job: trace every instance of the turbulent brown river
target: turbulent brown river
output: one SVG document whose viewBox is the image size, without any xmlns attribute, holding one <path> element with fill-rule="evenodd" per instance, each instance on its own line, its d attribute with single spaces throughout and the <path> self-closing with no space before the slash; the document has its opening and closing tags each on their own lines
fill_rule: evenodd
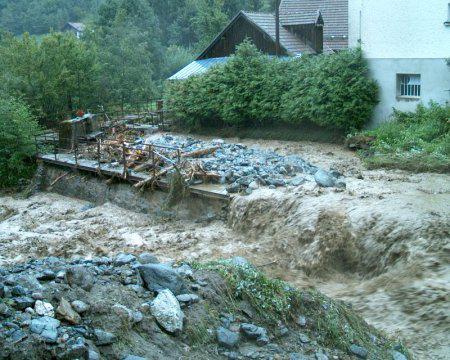
<svg viewBox="0 0 450 360">
<path fill-rule="evenodd" d="M 244 256 L 271 275 L 287 280 L 299 287 L 314 286 L 328 295 L 349 302 L 372 324 L 392 335 L 402 337 L 417 359 L 448 359 L 450 355 L 449 339 L 450 241 L 450 176 L 435 174 L 413 174 L 397 171 L 365 171 L 356 157 L 337 146 L 269 141 L 251 142 L 246 145 L 270 147 L 287 154 L 297 154 L 325 168 L 333 167 L 346 175 L 347 190 L 321 189 L 310 182 L 293 189 L 259 190 L 247 197 L 237 197 L 231 202 L 228 220 L 182 220 L 158 218 L 125 210 L 110 204 L 94 206 L 86 202 L 51 193 L 40 193 L 27 199 L 4 195 L 0 199 L 0 265 L 51 255 L 64 257 L 109 255 L 125 252 L 151 251 L 164 260 L 207 260 L 238 255 Z"/>
</svg>

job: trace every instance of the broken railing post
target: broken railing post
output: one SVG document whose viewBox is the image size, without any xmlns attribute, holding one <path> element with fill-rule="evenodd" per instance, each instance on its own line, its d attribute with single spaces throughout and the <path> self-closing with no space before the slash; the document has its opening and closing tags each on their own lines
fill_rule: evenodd
<svg viewBox="0 0 450 360">
<path fill-rule="evenodd" d="M 100 172 L 101 166 L 101 162 L 100 145 L 100 141 L 102 140 L 97 139 L 97 152 L 98 168 Z"/>
<path fill-rule="evenodd" d="M 77 140 L 75 144 L 74 152 L 75 164 L 77 168 L 78 166 L 78 142 Z"/>
<path fill-rule="evenodd" d="M 125 144 L 126 143 L 122 142 L 122 152 L 123 170 L 123 178 L 126 179 L 127 177 L 127 164 L 125 150 Z"/>
</svg>

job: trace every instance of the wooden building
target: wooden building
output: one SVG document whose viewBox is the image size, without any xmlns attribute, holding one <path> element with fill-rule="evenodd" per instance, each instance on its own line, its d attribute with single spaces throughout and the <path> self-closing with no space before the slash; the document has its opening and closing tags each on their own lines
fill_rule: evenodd
<svg viewBox="0 0 450 360">
<path fill-rule="evenodd" d="M 240 11 L 223 30 L 194 61 L 169 78 L 169 80 L 178 80 L 203 73 L 213 66 L 227 61 L 229 56 L 235 52 L 237 46 L 248 37 L 260 51 L 266 54 L 276 56 L 301 56 L 305 54 L 316 54 L 341 50 L 347 47 L 348 19 L 347 0 L 282 0 L 275 14 Z"/>
</svg>

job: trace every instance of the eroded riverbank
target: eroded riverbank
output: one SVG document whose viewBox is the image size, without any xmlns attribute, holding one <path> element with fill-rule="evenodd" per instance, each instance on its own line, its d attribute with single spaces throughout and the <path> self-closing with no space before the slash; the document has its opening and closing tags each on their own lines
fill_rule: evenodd
<svg viewBox="0 0 450 360">
<path fill-rule="evenodd" d="M 449 351 L 446 340 L 448 319 L 449 266 L 448 258 L 449 244 L 450 184 L 448 175 L 416 174 L 393 171 L 364 171 L 356 157 L 337 146 L 265 141 L 256 145 L 270 147 L 287 154 L 298 154 L 307 160 L 326 168 L 334 168 L 346 176 L 347 189 L 322 189 L 309 182 L 294 188 L 256 191 L 249 196 L 236 198 L 232 201 L 228 223 L 214 218 L 188 221 L 167 217 L 156 218 L 126 210 L 109 204 L 94 206 L 90 203 L 50 193 L 40 193 L 26 200 L 3 196 L 0 201 L 0 263 L 18 262 L 50 255 L 66 257 L 111 255 L 123 252 L 140 253 L 148 250 L 164 260 L 175 259 L 205 260 L 241 254 L 270 274 L 286 279 L 298 286 L 314 286 L 329 295 L 349 302 L 371 323 L 389 332 L 401 335 L 419 359 L 445 359 Z"/>
</svg>

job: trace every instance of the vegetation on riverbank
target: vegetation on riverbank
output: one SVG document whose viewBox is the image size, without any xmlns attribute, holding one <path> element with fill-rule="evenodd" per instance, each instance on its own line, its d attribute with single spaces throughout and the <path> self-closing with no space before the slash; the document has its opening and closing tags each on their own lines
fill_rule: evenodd
<svg viewBox="0 0 450 360">
<path fill-rule="evenodd" d="M 373 130 L 362 132 L 363 136 L 373 137 L 369 150 L 360 151 L 368 168 L 393 168 L 421 172 L 450 172 L 450 106 L 430 103 L 428 107 L 419 104 L 415 112 L 408 112 L 394 111 L 391 121 L 385 123 Z"/>
<path fill-rule="evenodd" d="M 347 132 L 361 129 L 370 117 L 377 100 L 377 84 L 368 77 L 368 67 L 359 49 L 345 51 L 331 55 L 306 56 L 296 59 L 275 59 L 262 54 L 249 42 L 244 42 L 238 48 L 236 53 L 226 64 L 217 66 L 201 76 L 194 76 L 182 81 L 175 81 L 168 84 L 166 96 L 169 108 L 185 127 L 196 129 L 208 127 L 222 128 L 228 126 L 243 128 L 258 128 L 269 126 L 290 125 L 294 127 L 309 123 L 322 127 L 324 131 L 329 129 Z"/>
<path fill-rule="evenodd" d="M 32 158 L 34 151 L 34 134 L 38 131 L 39 127 L 26 104 L 22 100 L 4 97 L 0 97 L 0 188 L 16 186 L 21 178 L 27 178 L 32 176 L 35 168 Z"/>
</svg>

